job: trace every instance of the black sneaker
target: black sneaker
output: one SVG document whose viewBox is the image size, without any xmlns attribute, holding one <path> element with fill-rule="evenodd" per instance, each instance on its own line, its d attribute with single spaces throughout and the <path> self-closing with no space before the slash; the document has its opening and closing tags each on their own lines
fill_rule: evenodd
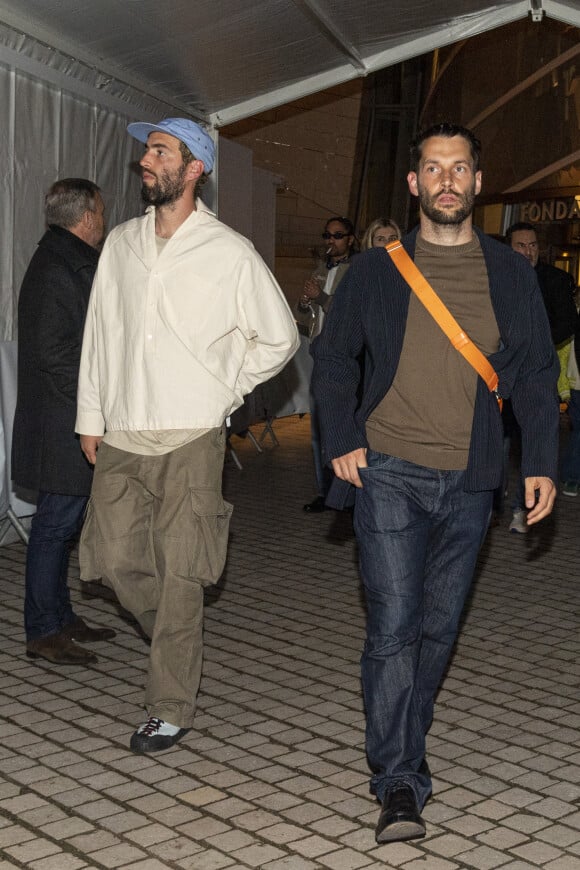
<svg viewBox="0 0 580 870">
<path fill-rule="evenodd" d="M 402 782 L 386 792 L 375 834 L 376 840 L 379 844 L 390 842 L 402 841 L 424 837 L 426 833 L 426 826 L 419 812 L 415 796 L 411 787 Z"/>
<path fill-rule="evenodd" d="M 150 717 L 132 736 L 130 742 L 130 749 L 137 753 L 150 753 L 165 750 L 176 744 L 190 729 L 184 729 L 173 725 L 161 719 L 154 717 Z"/>
</svg>

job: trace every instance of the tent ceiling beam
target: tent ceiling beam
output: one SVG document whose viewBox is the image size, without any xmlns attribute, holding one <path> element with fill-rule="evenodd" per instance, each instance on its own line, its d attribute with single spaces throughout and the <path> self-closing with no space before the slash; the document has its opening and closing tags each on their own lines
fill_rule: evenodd
<svg viewBox="0 0 580 870">
<path fill-rule="evenodd" d="M 555 162 L 543 168 L 539 171 L 518 182 L 518 183 L 507 189 L 502 193 L 506 194 L 517 193 L 528 188 L 532 187 L 543 179 L 572 165 L 580 161 L 580 149 L 569 154 Z"/>
<path fill-rule="evenodd" d="M 496 28 L 527 16 L 528 12 L 528 0 L 523 0 L 500 8 L 495 7 L 487 13 L 460 19 L 439 30 L 416 37 L 383 51 L 366 57 L 364 61 L 366 74 L 388 67 L 483 31 Z M 220 110 L 209 117 L 213 126 L 220 127 L 276 107 L 299 98 L 356 78 L 357 76 L 352 64 L 343 64 L 327 72 L 297 81 L 292 84 Z"/>
<path fill-rule="evenodd" d="M 345 82 L 531 16 L 557 20 L 580 28 L 580 3 L 576 0 L 428 0 L 391 0 L 387 15 L 382 0 L 359 0 L 355 10 L 350 0 L 199 0 L 193 4 L 178 0 L 168 0 L 161 10 L 157 0 L 95 0 L 0 0 L 0 45 L 38 60 L 40 78 L 42 63 L 70 78 L 70 91 L 77 77 L 86 89 L 93 85 L 95 102 L 102 103 L 105 96 L 128 101 L 128 112 L 163 103 L 169 115 L 181 113 L 222 126 Z M 30 40 L 37 40 L 45 51 L 30 51 Z M 58 65 L 51 60 L 49 51 L 61 52 Z M 7 27 L 13 29 L 11 38 L 4 36 Z M 14 56 L 9 61 L 17 69 Z"/>
<path fill-rule="evenodd" d="M 321 8 L 317 0 L 292 0 L 295 6 L 301 10 L 315 25 L 319 31 L 325 35 L 328 40 L 344 54 L 346 55 L 359 75 L 366 75 L 367 69 L 363 59 L 350 40 L 344 36 L 334 22 Z"/>
<path fill-rule="evenodd" d="M 500 108 L 510 102 L 521 93 L 530 87 L 550 73 L 567 63 L 575 57 L 580 54 L 580 44 L 571 48 L 549 62 L 505 93 L 476 116 L 468 122 L 467 126 L 471 128 L 475 128 Z"/>
</svg>

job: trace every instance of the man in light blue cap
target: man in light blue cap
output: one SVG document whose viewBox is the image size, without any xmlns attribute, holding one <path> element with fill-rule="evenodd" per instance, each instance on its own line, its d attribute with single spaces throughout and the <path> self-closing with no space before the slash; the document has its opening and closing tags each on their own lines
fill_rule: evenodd
<svg viewBox="0 0 580 870">
<path fill-rule="evenodd" d="M 186 173 L 196 172 L 196 181 L 193 198 L 193 210 L 196 210 L 195 200 L 214 167 L 215 159 L 215 145 L 210 135 L 198 124 L 190 120 L 179 118 L 167 118 L 156 124 L 144 122 L 133 123 L 128 126 L 128 132 L 136 139 L 146 145 L 152 133 L 151 147 L 147 147 L 145 154 L 140 163 L 143 172 L 142 197 L 146 204 L 159 207 L 173 204 L 180 198 Z M 178 152 L 181 157 L 181 164 L 177 167 L 173 167 L 169 154 L 178 159 Z M 159 171 L 154 170 L 152 161 L 158 153 L 163 159 L 157 164 Z M 191 205 L 190 201 L 184 203 L 186 213 Z M 166 145 L 163 155 L 159 149 Z"/>
<path fill-rule="evenodd" d="M 129 133 L 146 145 L 142 160 L 142 197 L 149 207 L 144 215 L 116 227 L 106 240 L 92 290 L 83 343 L 76 428 L 86 457 L 95 465 L 94 481 L 80 548 L 81 576 L 85 581 L 99 577 L 114 590 L 121 604 L 136 617 L 151 643 L 145 702 L 148 718 L 132 735 L 130 746 L 136 753 L 156 752 L 173 746 L 192 726 L 202 663 L 203 587 L 218 581 L 225 563 L 231 506 L 222 497 L 221 482 L 225 443 L 224 421 L 259 383 L 273 377 L 297 350 L 298 338 L 293 317 L 277 283 L 249 241 L 221 223 L 196 194 L 215 163 L 215 146 L 209 134 L 195 121 L 171 117 L 156 124 L 129 124 Z"/>
<path fill-rule="evenodd" d="M 215 145 L 210 135 L 198 124 L 188 119 L 176 118 L 167 118 L 156 124 L 141 122 L 133 123 L 128 126 L 128 132 L 139 141 L 146 144 L 150 134 L 154 132 L 165 134 L 175 138 L 189 151 L 190 159 L 192 155 L 203 162 L 205 176 L 212 172 L 215 161 Z M 185 164 L 188 160 L 184 148 L 180 148 Z"/>
</svg>

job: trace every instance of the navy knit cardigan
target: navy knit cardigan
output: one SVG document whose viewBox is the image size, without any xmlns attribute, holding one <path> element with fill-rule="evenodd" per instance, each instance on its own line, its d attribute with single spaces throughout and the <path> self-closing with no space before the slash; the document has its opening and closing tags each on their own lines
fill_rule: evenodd
<svg viewBox="0 0 580 870">
<path fill-rule="evenodd" d="M 355 449 L 368 446 L 364 424 L 391 386 L 401 354 L 411 291 L 384 249 L 375 248 L 357 257 L 336 290 L 332 307 L 321 334 L 312 345 L 313 364 L 312 389 L 321 423 L 323 457 L 326 463 Z M 488 357 L 499 376 L 499 393 L 504 398 L 511 398 L 514 412 L 522 430 L 522 472 L 524 476 L 547 476 L 556 481 L 559 416 L 557 392 L 558 362 L 552 342 L 546 313 L 534 271 L 526 258 L 476 229 L 487 267 L 491 300 L 500 334 L 500 349 Z M 475 407 L 465 487 L 469 491 L 494 490 L 501 482 L 503 429 L 497 401 L 478 376 Z M 349 484 L 336 480 L 327 503 L 336 507 L 347 505 Z M 404 248 L 413 258 L 417 233 L 417 228 L 403 239 Z M 360 359 L 364 354 L 364 384 L 360 384 Z M 435 365 L 435 361 L 425 360 L 426 370 Z"/>
</svg>

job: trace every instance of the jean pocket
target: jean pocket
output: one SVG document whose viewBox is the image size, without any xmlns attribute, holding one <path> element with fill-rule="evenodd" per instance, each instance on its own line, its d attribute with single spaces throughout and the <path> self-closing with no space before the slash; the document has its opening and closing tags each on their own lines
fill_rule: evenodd
<svg viewBox="0 0 580 870">
<path fill-rule="evenodd" d="M 366 455 L 367 467 L 360 468 L 359 471 L 364 473 L 370 471 L 387 469 L 394 464 L 396 460 L 393 456 L 376 451 L 369 448 Z"/>
</svg>

